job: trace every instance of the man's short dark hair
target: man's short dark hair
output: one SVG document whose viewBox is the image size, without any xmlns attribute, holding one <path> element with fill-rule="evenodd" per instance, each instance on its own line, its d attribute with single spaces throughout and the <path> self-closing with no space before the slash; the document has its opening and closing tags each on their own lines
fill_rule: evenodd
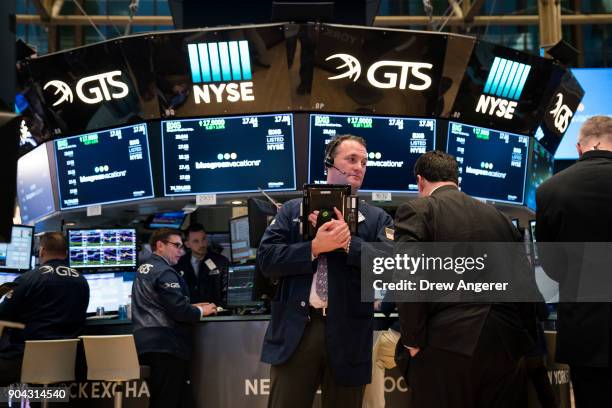
<svg viewBox="0 0 612 408">
<path fill-rule="evenodd" d="M 414 168 L 415 178 L 418 174 L 430 182 L 440 182 L 449 181 L 458 184 L 458 163 L 452 155 L 436 150 L 424 153 L 416 162 Z"/>
<path fill-rule="evenodd" d="M 65 255 L 67 252 L 67 244 L 66 240 L 64 236 L 61 232 L 45 232 L 40 238 L 39 246 L 45 249 L 49 253 L 59 255 Z"/>
<path fill-rule="evenodd" d="M 160 241 L 164 242 L 168 241 L 169 237 L 173 235 L 176 235 L 182 238 L 182 232 L 176 229 L 164 228 L 160 228 L 162 229 L 155 230 L 151 236 L 149 240 L 150 247 L 153 252 L 156 250 L 156 244 Z"/>
<path fill-rule="evenodd" d="M 188 238 L 190 233 L 198 232 L 202 232 L 206 233 L 207 232 L 203 225 L 199 223 L 194 223 L 189 225 L 185 231 L 185 238 Z"/>
<path fill-rule="evenodd" d="M 341 135 L 334 138 L 330 141 L 326 147 L 325 152 L 325 156 L 324 160 L 333 163 L 336 153 L 338 146 L 345 141 L 354 141 L 360 144 L 367 149 L 366 142 L 362 137 L 357 136 L 349 134 Z"/>
</svg>

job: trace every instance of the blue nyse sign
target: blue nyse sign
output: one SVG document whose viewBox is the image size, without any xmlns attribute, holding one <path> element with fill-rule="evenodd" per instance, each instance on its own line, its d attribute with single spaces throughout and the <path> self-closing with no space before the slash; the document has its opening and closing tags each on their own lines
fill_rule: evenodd
<svg viewBox="0 0 612 408">
<path fill-rule="evenodd" d="M 498 57 L 495 57 L 493 64 L 489 73 L 483 90 L 484 94 L 480 96 L 476 109 L 476 112 L 507 119 L 512 119 L 514 115 L 514 111 L 517 105 L 532 66 Z"/>
<path fill-rule="evenodd" d="M 187 44 L 195 102 L 195 104 L 216 102 L 220 103 L 227 102 L 254 101 L 252 76 L 248 41 L 231 41 L 227 42 L 217 42 L 193 44 Z"/>
</svg>

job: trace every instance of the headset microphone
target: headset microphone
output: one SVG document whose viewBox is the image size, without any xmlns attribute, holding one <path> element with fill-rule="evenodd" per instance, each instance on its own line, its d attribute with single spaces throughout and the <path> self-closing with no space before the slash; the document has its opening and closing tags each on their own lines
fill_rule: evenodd
<svg viewBox="0 0 612 408">
<path fill-rule="evenodd" d="M 336 167 L 330 159 L 326 159 L 324 162 L 324 165 L 329 168 L 330 167 L 334 168 L 335 169 L 339 172 L 345 176 L 349 175 L 348 174 L 348 173 Z"/>
</svg>

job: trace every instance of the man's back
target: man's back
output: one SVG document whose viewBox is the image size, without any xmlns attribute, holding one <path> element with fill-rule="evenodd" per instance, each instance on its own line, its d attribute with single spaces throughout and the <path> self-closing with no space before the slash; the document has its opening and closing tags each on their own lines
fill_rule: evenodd
<svg viewBox="0 0 612 408">
<path fill-rule="evenodd" d="M 612 242 L 612 152 L 593 150 L 585 152 L 577 163 L 543 183 L 537 191 L 537 208 L 536 237 L 539 242 Z M 597 367 L 608 366 L 610 356 L 610 333 L 612 313 L 610 303 L 559 303 L 557 328 L 558 332 L 557 360 L 566 363 Z M 558 251 L 551 255 L 554 259 L 549 259 L 547 251 L 540 251 L 541 257 L 545 272 L 560 283 L 561 299 L 578 294 L 574 291 L 580 278 L 579 272 L 582 254 L 578 252 L 569 254 Z M 578 244 L 567 248 L 580 251 Z M 562 256 L 566 257 L 565 261 L 558 259 Z"/>
<path fill-rule="evenodd" d="M 396 241 L 403 242 L 417 241 L 422 242 L 515 242 L 520 240 L 520 234 L 512 225 L 510 221 L 495 208 L 472 198 L 461 192 L 455 186 L 441 186 L 428 197 L 413 200 L 400 207 L 396 213 L 395 228 Z M 423 344 L 466 355 L 471 355 L 477 344 L 484 321 L 489 315 L 492 309 L 492 304 L 462 303 L 405 303 L 398 305 L 400 312 L 400 322 L 403 327 L 415 327 L 415 323 L 424 319 L 428 322 L 428 328 L 419 333 L 415 333 L 415 338 L 403 339 L 407 343 Z M 513 324 L 507 329 L 512 332 L 523 330 L 517 310 L 511 305 L 495 305 L 496 313 L 508 318 L 504 319 Z M 528 346 L 528 339 L 522 336 L 518 343 L 506 345 L 510 352 L 515 355 Z M 403 337 L 408 337 L 404 331 Z"/>
<path fill-rule="evenodd" d="M 76 338 L 84 326 L 89 298 L 89 287 L 85 278 L 77 271 L 68 267 L 61 261 L 52 260 L 36 269 L 27 272 L 16 279 L 17 285 L 10 297 L 0 306 L 0 317 L 25 323 L 25 331 L 12 331 L 9 349 L 5 349 L 1 353 L 20 353 L 23 349 L 23 340 L 37 340 L 67 338 Z"/>
<path fill-rule="evenodd" d="M 612 242 L 612 152 L 604 151 L 590 151 L 585 153 L 579 161 L 570 167 L 554 176 L 542 184 L 537 191 L 537 214 L 536 233 L 538 241 L 545 242 Z"/>
</svg>

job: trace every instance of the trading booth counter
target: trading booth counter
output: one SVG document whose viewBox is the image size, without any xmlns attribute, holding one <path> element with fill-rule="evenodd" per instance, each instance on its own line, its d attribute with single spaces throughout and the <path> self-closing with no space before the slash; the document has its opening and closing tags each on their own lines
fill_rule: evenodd
<svg viewBox="0 0 612 408">
<path fill-rule="evenodd" d="M 270 390 L 269 365 L 259 362 L 262 342 L 269 319 L 269 315 L 246 315 L 242 316 L 220 316 L 204 318 L 194 329 L 195 347 L 192 359 L 192 386 L 196 407 L 211 408 L 223 407 L 242 408 L 265 407 Z M 553 348 L 555 332 L 546 332 L 547 341 L 549 345 L 549 376 L 562 407 L 569 407 L 569 371 L 567 366 L 554 363 L 550 353 L 555 353 Z M 111 396 L 103 394 L 104 385 L 93 382 L 71 385 L 71 392 L 77 400 L 80 406 L 95 407 L 111 407 L 113 402 Z M 384 387 L 387 407 L 409 407 L 409 389 L 396 367 L 386 372 Z M 131 322 L 127 320 L 88 320 L 85 330 L 85 334 L 128 334 L 132 332 Z M 147 385 L 140 381 L 132 381 L 127 384 L 127 390 L 125 404 L 126 408 L 146 407 L 149 394 Z M 377 313 L 375 324 L 377 330 L 373 334 L 376 338 L 386 326 L 386 319 Z M 539 407 L 531 388 L 529 408 Z M 314 407 L 320 407 L 320 393 L 315 400 Z"/>
</svg>

